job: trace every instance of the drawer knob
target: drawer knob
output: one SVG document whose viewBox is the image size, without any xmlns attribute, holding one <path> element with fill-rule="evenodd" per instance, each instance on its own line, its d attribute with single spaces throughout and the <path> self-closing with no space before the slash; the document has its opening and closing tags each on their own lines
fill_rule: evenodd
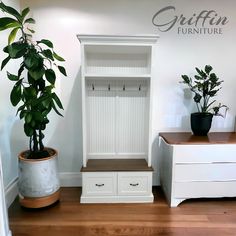
<svg viewBox="0 0 236 236">
<path fill-rule="evenodd" d="M 100 187 L 104 186 L 104 184 L 95 184 L 95 186 Z"/>
<path fill-rule="evenodd" d="M 140 184 L 138 183 L 130 183 L 130 186 L 138 186 Z"/>
</svg>

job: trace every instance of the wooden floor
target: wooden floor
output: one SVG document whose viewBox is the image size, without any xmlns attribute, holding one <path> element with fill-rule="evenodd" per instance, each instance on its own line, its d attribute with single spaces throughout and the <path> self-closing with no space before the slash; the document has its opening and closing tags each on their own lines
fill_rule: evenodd
<svg viewBox="0 0 236 236">
<path fill-rule="evenodd" d="M 62 188 L 61 201 L 50 207 L 38 210 L 28 210 L 20 207 L 17 199 L 9 209 L 10 227 L 14 236 L 95 236 L 119 235 L 126 236 L 150 235 L 177 236 L 236 236 L 236 198 L 226 199 L 188 200 L 184 202 L 177 208 L 169 208 L 160 188 L 154 188 L 155 202 L 151 204 L 80 204 L 79 199 L 81 192 L 81 188 Z"/>
</svg>

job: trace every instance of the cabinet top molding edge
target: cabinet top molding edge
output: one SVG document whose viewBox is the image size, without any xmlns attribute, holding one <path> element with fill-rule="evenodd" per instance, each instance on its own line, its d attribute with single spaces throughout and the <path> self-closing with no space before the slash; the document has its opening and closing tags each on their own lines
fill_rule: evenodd
<svg viewBox="0 0 236 236">
<path fill-rule="evenodd" d="M 77 38 L 79 39 L 80 43 L 100 43 L 98 42 L 105 43 L 103 42 L 110 43 L 115 43 L 117 42 L 122 43 L 120 42 L 127 43 L 144 43 L 151 44 L 156 43 L 159 37 L 160 36 L 152 34 L 142 35 L 99 35 L 93 34 L 89 35 L 85 34 L 77 34 Z"/>
<path fill-rule="evenodd" d="M 167 133 L 160 133 L 159 136 L 163 138 L 165 142 L 171 145 L 200 145 L 219 144 L 236 144 L 236 133 L 234 132 L 214 132 L 210 133 L 206 136 L 196 136 L 189 132 L 169 132 L 171 133 L 165 132 Z"/>
</svg>

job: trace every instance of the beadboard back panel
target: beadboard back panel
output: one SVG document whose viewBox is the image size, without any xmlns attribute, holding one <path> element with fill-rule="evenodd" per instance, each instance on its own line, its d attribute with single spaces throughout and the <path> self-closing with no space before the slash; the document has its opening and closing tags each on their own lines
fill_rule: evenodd
<svg viewBox="0 0 236 236">
<path fill-rule="evenodd" d="M 124 82 L 119 80 L 110 82 L 109 80 L 88 80 L 87 85 L 87 126 L 87 147 L 89 158 L 101 158 L 102 155 L 105 158 L 117 157 L 122 158 L 142 158 L 147 156 L 148 138 L 148 114 L 147 110 L 149 110 L 148 103 L 147 90 L 148 90 L 146 81 L 128 81 Z"/>
</svg>

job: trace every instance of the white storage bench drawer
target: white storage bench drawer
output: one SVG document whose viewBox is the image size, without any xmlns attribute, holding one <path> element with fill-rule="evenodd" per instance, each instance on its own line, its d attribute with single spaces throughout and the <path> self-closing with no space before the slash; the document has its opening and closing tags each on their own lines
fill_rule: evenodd
<svg viewBox="0 0 236 236">
<path fill-rule="evenodd" d="M 81 203 L 138 203 L 153 202 L 154 198 L 152 192 L 152 177 L 153 169 L 147 165 L 146 159 L 90 159 L 88 162 L 86 167 L 82 167 L 81 171 L 82 173 L 82 188 Z"/>
<path fill-rule="evenodd" d="M 117 192 L 117 181 L 116 174 L 111 172 L 109 173 L 83 173 L 83 194 L 84 194 L 88 196 L 97 196 L 102 195 L 106 196 L 115 195 Z"/>
<path fill-rule="evenodd" d="M 149 202 L 153 202 L 154 198 L 152 192 L 152 172 L 135 172 L 86 172 L 82 173 L 82 185 L 83 183 L 82 190 L 81 203 L 130 203 Z"/>
<path fill-rule="evenodd" d="M 122 172 L 118 173 L 118 195 L 146 195 L 151 194 L 152 188 L 152 173 L 150 172 Z"/>
</svg>

